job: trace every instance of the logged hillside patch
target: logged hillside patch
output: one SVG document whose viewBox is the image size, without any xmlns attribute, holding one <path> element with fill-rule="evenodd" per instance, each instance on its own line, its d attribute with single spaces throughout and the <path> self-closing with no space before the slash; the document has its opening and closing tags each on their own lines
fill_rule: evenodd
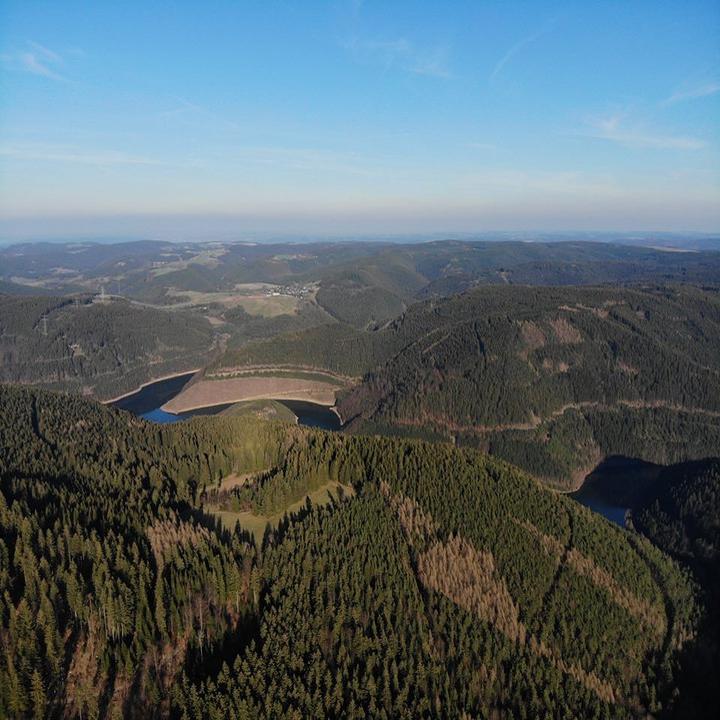
<svg viewBox="0 0 720 720">
<path fill-rule="evenodd" d="M 249 417 L 216 417 L 158 426 L 76 397 L 0 386 L 0 715 L 10 717 L 36 714 L 139 718 L 171 715 L 196 720 L 243 717 L 379 717 L 490 716 L 500 709 L 513 715 L 554 716 L 559 708 L 574 716 L 629 718 L 670 707 L 678 663 L 697 617 L 690 582 L 669 559 L 650 545 L 599 519 L 511 466 L 467 448 L 315 431 Z M 224 490 L 243 514 L 278 518 L 277 526 L 253 540 L 245 528 L 223 527 L 206 501 L 224 477 L 250 476 L 250 481 Z M 641 608 L 657 606 L 659 597 L 674 619 L 662 639 L 648 630 Z M 513 518 L 566 545 L 564 564 Z M 334 487 L 324 504 L 305 499 Z"/>
<path fill-rule="evenodd" d="M 561 317 L 561 318 L 547 321 L 554 333 L 556 341 L 562 345 L 573 344 L 577 344 L 582 342 L 582 336 L 579 330 L 566 319 Z"/>
<path fill-rule="evenodd" d="M 418 569 L 420 580 L 427 586 L 442 593 L 459 605 L 495 626 L 510 639 L 524 643 L 526 631 L 519 619 L 519 612 L 502 579 L 497 576 L 492 554 L 478 551 L 463 538 L 455 537 L 444 543 L 435 543 L 418 556 Z"/>
<path fill-rule="evenodd" d="M 520 619 L 520 611 L 495 565 L 491 552 L 477 550 L 464 537 L 452 536 L 444 543 L 436 539 L 439 528 L 429 515 L 424 512 L 410 497 L 393 495 L 387 483 L 381 483 L 381 491 L 396 513 L 408 541 L 418 552 L 416 560 L 418 577 L 423 585 L 444 595 L 459 606 L 490 624 L 511 641 L 540 657 L 548 659 L 557 669 L 581 683 L 605 702 L 612 703 L 620 701 L 617 691 L 610 683 L 602 681 L 595 673 L 589 672 L 576 663 L 565 661 L 560 654 L 542 640 L 530 635 Z M 545 547 L 563 550 L 562 545 L 552 538 L 541 533 L 528 523 L 540 536 Z"/>
<path fill-rule="evenodd" d="M 601 568 L 590 558 L 584 555 L 577 548 L 565 546 L 555 538 L 542 532 L 533 524 L 513 519 L 520 525 L 537 538 L 543 548 L 559 562 L 565 562 L 574 572 L 586 576 L 597 586 L 607 592 L 618 605 L 626 610 L 643 622 L 648 632 L 661 636 L 665 633 L 666 625 L 666 619 L 663 611 L 647 602 L 639 599 L 616 581 L 611 574 Z"/>
</svg>

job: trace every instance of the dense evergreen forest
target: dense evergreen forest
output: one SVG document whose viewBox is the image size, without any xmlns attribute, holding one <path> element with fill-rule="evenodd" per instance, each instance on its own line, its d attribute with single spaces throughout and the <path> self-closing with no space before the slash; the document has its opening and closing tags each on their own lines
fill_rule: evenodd
<svg viewBox="0 0 720 720">
<path fill-rule="evenodd" d="M 89 295 L 70 297 L 0 296 L 0 381 L 33 384 L 91 395 L 103 399 L 115 397 L 157 377 L 198 368 L 211 358 L 215 340 L 213 331 L 207 320 L 189 312 L 158 310 L 115 299 L 101 302 Z"/>
<path fill-rule="evenodd" d="M 633 524 L 660 548 L 690 568 L 703 591 L 702 602 L 713 611 L 706 613 L 693 641 L 683 651 L 683 670 L 678 679 L 682 692 L 682 699 L 675 708 L 674 717 L 717 717 L 720 713 L 720 701 L 715 680 L 720 660 L 720 616 L 717 611 L 720 606 L 720 459 L 715 458 L 663 468 L 650 486 L 643 487 L 633 501 Z"/>
<path fill-rule="evenodd" d="M 607 718 L 716 716 L 719 707 L 712 673 L 720 662 L 719 462 L 720 426 L 720 252 L 675 253 L 600 243 L 444 242 L 413 245 L 333 242 L 296 245 L 121 243 L 112 245 L 20 246 L 0 251 L 0 325 L 0 382 L 69 390 L 69 395 L 0 383 L 0 718 L 419 718 Z M 238 402 L 218 416 L 159 426 L 81 397 L 115 397 L 149 379 L 209 364 L 206 378 L 237 368 L 256 374 L 331 371 L 349 386 L 337 397 L 346 432 L 335 434 L 299 428 L 288 408 L 273 401 Z M 624 531 L 547 486 L 571 488 L 604 457 L 620 454 L 657 463 L 631 484 L 616 483 L 631 524 Z M 245 284 L 266 283 L 263 308 L 235 303 Z M 131 299 L 92 300 L 98 283 Z M 276 293 L 290 310 L 272 310 Z"/>
<path fill-rule="evenodd" d="M 347 718 L 394 717 L 633 717 L 670 712 L 682 702 L 682 659 L 704 617 L 703 597 L 682 567 L 638 533 L 620 529 L 511 466 L 471 449 L 406 440 L 325 433 L 247 417 L 198 418 L 169 426 L 155 425 L 77 397 L 0 385 L 0 717 Z M 226 489 L 224 502 L 259 516 L 280 510 L 328 482 L 339 486 L 332 501 L 321 507 L 308 502 L 267 534 L 260 545 L 240 526 L 227 530 L 205 508 L 208 495 Z"/>
<path fill-rule="evenodd" d="M 605 455 L 622 454 L 662 463 L 705 457 L 720 447 L 720 296 L 716 290 L 685 286 L 651 287 L 637 289 L 504 287 L 480 288 L 465 294 L 413 305 L 398 319 L 378 332 L 361 332 L 345 324 L 328 325 L 247 345 L 227 352 L 210 370 L 247 365 L 293 365 L 318 367 L 364 379 L 339 399 L 338 407 L 350 431 L 411 435 L 475 446 L 506 459 L 556 484 L 571 485 Z"/>
</svg>

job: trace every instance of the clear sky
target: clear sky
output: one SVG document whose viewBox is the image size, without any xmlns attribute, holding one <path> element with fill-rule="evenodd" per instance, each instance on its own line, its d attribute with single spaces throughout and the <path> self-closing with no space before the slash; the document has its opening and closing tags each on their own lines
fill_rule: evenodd
<svg viewBox="0 0 720 720">
<path fill-rule="evenodd" d="M 715 0 L 569 2 L 348 0 L 143 2 L 0 0 L 0 236 L 80 233 L 178 233 L 263 230 L 290 232 L 397 232 L 512 229 L 720 230 L 720 3 Z"/>
</svg>

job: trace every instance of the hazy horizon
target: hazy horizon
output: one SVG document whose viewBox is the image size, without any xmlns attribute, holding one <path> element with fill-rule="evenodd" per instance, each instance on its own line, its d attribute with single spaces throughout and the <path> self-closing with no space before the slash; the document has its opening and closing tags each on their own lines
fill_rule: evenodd
<svg viewBox="0 0 720 720">
<path fill-rule="evenodd" d="M 335 218 L 319 215 L 315 217 L 275 217 L 264 219 L 223 215 L 153 215 L 149 216 L 125 216 L 0 218 L 0 243 L 47 241 L 56 242 L 80 240 L 155 240 L 189 242 L 265 239 L 269 237 L 281 237 L 304 241 L 315 239 L 345 237 L 371 239 L 390 237 L 397 238 L 505 235 L 624 235 L 650 236 L 655 235 L 720 236 L 720 224 L 715 227 L 696 226 L 692 227 L 651 227 L 630 224 L 614 226 L 572 223 L 563 226 L 511 225 L 482 225 L 470 222 L 441 225 L 431 225 L 423 221 L 423 216 L 411 218 L 406 222 L 396 218 L 389 222 L 375 216 L 338 222 Z"/>
<path fill-rule="evenodd" d="M 32 235 L 0 236 L 0 247 L 39 243 L 62 244 L 112 244 L 144 242 L 191 244 L 197 243 L 244 244 L 298 244 L 350 242 L 413 244 L 448 241 L 469 242 L 509 242 L 516 241 L 532 243 L 595 242 L 623 245 L 643 245 L 649 247 L 666 248 L 713 249 L 720 251 L 720 232 L 704 231 L 636 230 L 619 231 L 609 230 L 507 230 L 463 231 L 371 232 L 339 232 L 325 231 L 311 232 L 246 230 L 228 229 L 224 231 L 207 227 L 198 219 L 200 226 L 196 232 L 168 229 L 154 232 L 94 233 L 86 231 L 66 234 L 49 232 Z"/>
</svg>

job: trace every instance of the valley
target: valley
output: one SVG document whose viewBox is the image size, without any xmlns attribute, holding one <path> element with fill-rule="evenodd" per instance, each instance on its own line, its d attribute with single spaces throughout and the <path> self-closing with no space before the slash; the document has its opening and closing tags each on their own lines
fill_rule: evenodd
<svg viewBox="0 0 720 720">
<path fill-rule="evenodd" d="M 410 248 L 308 246 L 301 251 L 253 250 L 257 285 L 242 273 L 227 282 L 214 275 L 233 266 L 219 250 L 143 270 L 165 290 L 131 298 L 118 293 L 58 294 L 58 273 L 28 294 L 0 295 L 0 580 L 4 593 L 1 607 L 0 714 L 24 716 L 40 707 L 50 716 L 206 718 L 205 707 L 223 708 L 219 717 L 426 717 L 551 715 L 593 717 L 683 716 L 708 703 L 705 661 L 720 645 L 711 610 L 715 597 L 716 462 L 720 441 L 720 307 L 712 250 L 677 276 L 656 275 L 655 251 L 545 244 L 521 250 L 542 260 L 530 273 L 518 247 L 448 242 Z M 625 285 L 588 283 L 599 263 L 636 252 L 645 280 Z M 569 284 L 568 253 L 576 274 L 587 264 L 587 283 Z M 483 264 L 489 255 L 507 261 L 495 278 Z"/>
<path fill-rule="evenodd" d="M 208 367 L 209 374 L 222 373 L 225 367 L 307 365 L 363 378 L 338 393 L 337 405 L 349 432 L 396 434 L 475 446 L 521 466 L 559 488 L 572 489 L 604 456 L 625 455 L 663 464 L 704 457 L 720 445 L 720 345 L 720 307 L 716 290 L 676 286 L 631 288 L 481 288 L 448 298 L 417 303 L 389 326 L 370 332 L 336 324 L 281 335 L 228 350 Z"/>
<path fill-rule="evenodd" d="M 390 2 L 144 2 L 0 1 L 0 720 L 717 720 L 720 709 L 720 9 L 717 0 L 606 2 Z"/>
<path fill-rule="evenodd" d="M 279 419 L 309 427 L 336 431 L 344 428 L 337 410 L 314 402 L 307 402 L 302 400 L 225 402 L 196 409 L 172 412 L 162 409 L 182 395 L 182 390 L 192 376 L 192 374 L 168 380 L 160 380 L 148 385 L 129 397 L 109 403 L 153 422 L 171 423 L 205 415 L 237 416 L 250 415 L 267 420 Z M 656 479 L 663 467 L 639 459 L 611 456 L 575 475 L 575 488 L 568 493 L 573 499 L 621 527 L 625 527 L 633 498 Z M 241 513 L 217 509 L 214 513 L 227 525 L 237 521 L 256 534 L 264 532 L 268 519 L 261 519 L 248 512 Z M 324 488 L 309 495 L 312 502 L 327 501 L 329 497 Z M 293 512 L 301 507 L 302 501 L 298 500 L 287 512 Z M 271 519 L 276 525 L 280 516 Z"/>
</svg>

